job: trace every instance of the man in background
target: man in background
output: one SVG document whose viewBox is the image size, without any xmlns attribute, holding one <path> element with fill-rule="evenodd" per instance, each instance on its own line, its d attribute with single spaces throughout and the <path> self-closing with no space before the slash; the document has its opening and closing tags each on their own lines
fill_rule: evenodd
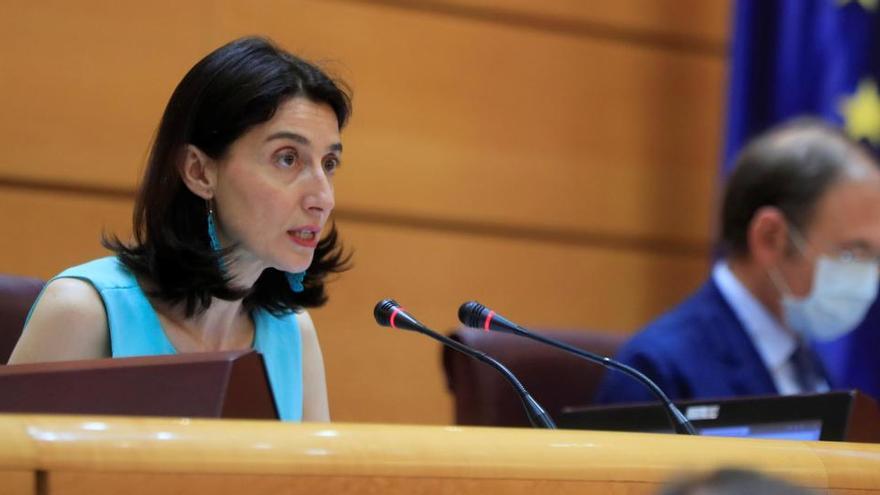
<svg viewBox="0 0 880 495">
<path fill-rule="evenodd" d="M 833 127 L 815 120 L 801 120 L 773 129 L 753 141 L 741 152 L 727 183 L 722 204 L 721 225 L 724 257 L 714 266 L 709 280 L 691 297 L 635 335 L 622 349 L 617 358 L 648 375 L 673 399 L 821 392 L 833 386 L 811 347 L 814 342 L 836 339 L 856 327 L 876 297 L 880 272 L 880 167 L 870 154 Z M 655 399 L 646 388 L 617 372 L 607 373 L 595 400 L 599 403 L 646 401 Z"/>
</svg>

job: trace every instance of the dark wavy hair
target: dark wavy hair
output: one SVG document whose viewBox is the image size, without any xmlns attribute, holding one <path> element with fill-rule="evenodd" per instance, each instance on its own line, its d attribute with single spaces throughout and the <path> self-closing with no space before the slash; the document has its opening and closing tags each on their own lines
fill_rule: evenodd
<svg viewBox="0 0 880 495">
<path fill-rule="evenodd" d="M 212 297 L 227 300 L 243 299 L 245 310 L 260 308 L 279 314 L 326 303 L 325 280 L 329 274 L 346 270 L 350 258 L 342 251 L 335 224 L 317 246 L 312 264 L 306 271 L 303 292 L 293 293 L 283 272 L 271 268 L 264 271 L 252 288 L 233 287 L 221 267 L 228 250 L 218 254 L 212 250 L 207 231 L 207 202 L 190 191 L 183 182 L 178 167 L 190 143 L 215 160 L 222 158 L 232 143 L 251 128 L 272 118 L 279 106 L 290 98 L 301 97 L 331 106 L 342 130 L 351 112 L 350 92 L 345 84 L 332 79 L 314 65 L 283 50 L 265 38 L 245 37 L 231 42 L 215 50 L 192 67 L 173 92 L 162 117 L 149 157 L 145 174 L 137 195 L 133 215 L 133 243 L 127 244 L 114 237 L 104 239 L 104 243 L 131 272 L 153 284 L 147 293 L 175 305 L 182 305 L 188 318 L 209 308 Z"/>
</svg>

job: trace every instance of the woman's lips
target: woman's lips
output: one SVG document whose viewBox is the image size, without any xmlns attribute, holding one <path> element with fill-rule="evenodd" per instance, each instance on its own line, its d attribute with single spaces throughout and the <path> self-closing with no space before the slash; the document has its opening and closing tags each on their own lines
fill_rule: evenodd
<svg viewBox="0 0 880 495">
<path fill-rule="evenodd" d="M 319 239 L 318 235 L 318 231 L 310 228 L 301 229 L 288 231 L 288 235 L 292 241 L 298 245 L 305 247 L 312 248 L 316 247 Z"/>
</svg>

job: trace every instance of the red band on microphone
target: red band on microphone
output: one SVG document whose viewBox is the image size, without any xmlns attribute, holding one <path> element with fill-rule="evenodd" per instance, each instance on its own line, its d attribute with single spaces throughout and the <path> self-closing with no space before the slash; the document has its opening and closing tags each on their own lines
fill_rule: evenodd
<svg viewBox="0 0 880 495">
<path fill-rule="evenodd" d="M 393 310 L 392 314 L 391 314 L 389 322 L 391 327 L 396 329 L 395 320 L 396 315 L 400 312 L 400 308 L 395 307 Z"/>
<path fill-rule="evenodd" d="M 491 321 L 495 314 L 494 310 L 490 310 L 490 311 L 486 318 L 484 322 L 484 331 L 487 331 L 486 332 L 490 331 L 490 325 Z"/>
</svg>

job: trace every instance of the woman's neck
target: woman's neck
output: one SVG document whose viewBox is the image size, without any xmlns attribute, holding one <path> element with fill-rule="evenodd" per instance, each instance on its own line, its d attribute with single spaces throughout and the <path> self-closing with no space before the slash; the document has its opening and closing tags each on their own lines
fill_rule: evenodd
<svg viewBox="0 0 880 495">
<path fill-rule="evenodd" d="M 242 300 L 229 301 L 216 298 L 212 298 L 210 306 L 203 311 L 191 316 L 186 316 L 183 304 L 173 304 L 148 296 L 153 307 L 159 318 L 162 328 L 169 340 L 178 352 L 202 352 L 247 349 L 252 348 L 255 334 L 255 325 L 249 312 L 245 311 Z M 253 287 L 265 267 L 259 260 L 242 252 L 230 257 L 233 261 L 226 269 L 232 280 L 230 284 L 237 287 Z"/>
<path fill-rule="evenodd" d="M 202 352 L 247 349 L 252 347 L 254 338 L 255 326 L 249 314 L 245 311 L 241 300 L 227 301 L 214 298 L 209 308 L 198 314 L 186 318 L 182 305 L 169 305 L 163 302 L 153 302 L 164 332 L 178 352 Z"/>
</svg>

